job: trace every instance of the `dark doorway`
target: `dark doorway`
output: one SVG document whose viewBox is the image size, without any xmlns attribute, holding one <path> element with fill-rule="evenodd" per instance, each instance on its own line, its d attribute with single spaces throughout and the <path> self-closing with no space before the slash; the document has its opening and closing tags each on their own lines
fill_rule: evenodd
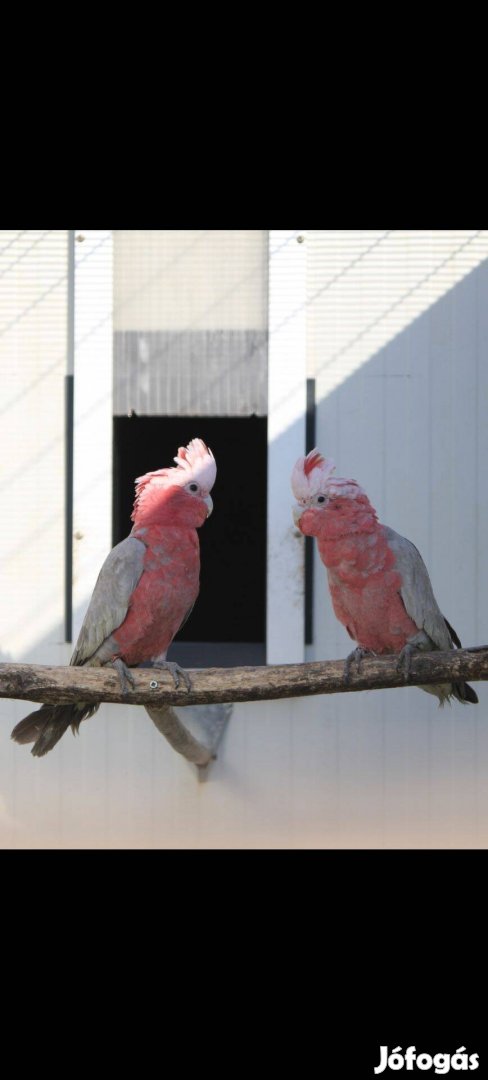
<svg viewBox="0 0 488 1080">
<path fill-rule="evenodd" d="M 267 450 L 267 417 L 139 417 L 135 414 L 129 417 L 114 417 L 113 544 L 117 543 L 130 533 L 135 478 L 151 470 L 172 465 L 177 449 L 196 437 L 202 438 L 213 451 L 217 465 L 217 478 L 212 493 L 214 512 L 199 532 L 201 556 L 201 585 L 199 597 L 188 621 L 171 647 L 169 657 L 189 666 L 225 666 L 265 663 Z"/>
</svg>

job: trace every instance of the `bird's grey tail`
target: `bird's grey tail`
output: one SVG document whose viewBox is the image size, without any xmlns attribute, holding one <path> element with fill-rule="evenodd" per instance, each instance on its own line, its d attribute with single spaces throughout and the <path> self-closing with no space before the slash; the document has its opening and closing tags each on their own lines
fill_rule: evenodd
<svg viewBox="0 0 488 1080">
<path fill-rule="evenodd" d="M 478 696 L 471 686 L 463 682 L 453 683 L 451 693 L 457 700 L 463 703 L 472 703 L 474 704 L 479 702 Z M 449 632 L 452 641 L 455 647 L 462 648 L 461 642 L 456 632 L 444 616 L 444 621 Z"/>
<path fill-rule="evenodd" d="M 20 744 L 34 743 L 31 752 L 34 756 L 42 756 L 52 749 L 70 725 L 74 734 L 78 732 L 81 721 L 93 715 L 98 710 L 98 705 L 77 702 L 71 705 L 55 705 L 45 704 L 38 710 L 28 715 L 15 726 L 11 734 L 12 739 Z"/>
<path fill-rule="evenodd" d="M 460 682 L 452 684 L 452 695 L 458 700 L 463 703 L 478 703 L 479 700 L 477 695 L 473 688 L 468 684 L 464 682 Z"/>
</svg>

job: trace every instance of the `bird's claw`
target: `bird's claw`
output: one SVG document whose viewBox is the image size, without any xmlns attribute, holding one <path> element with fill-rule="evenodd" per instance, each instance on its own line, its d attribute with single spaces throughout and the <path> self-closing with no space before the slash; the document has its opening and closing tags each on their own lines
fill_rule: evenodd
<svg viewBox="0 0 488 1080">
<path fill-rule="evenodd" d="M 122 693 L 127 694 L 129 687 L 129 683 L 132 689 L 135 689 L 135 680 L 130 670 L 121 658 L 117 658 L 111 662 L 113 667 L 117 670 Z"/>
<path fill-rule="evenodd" d="M 172 676 L 176 690 L 180 685 L 180 675 L 184 682 L 188 692 L 191 688 L 191 680 L 186 670 L 184 669 L 176 662 L 164 661 L 159 666 L 160 666 L 168 670 Z"/>
<path fill-rule="evenodd" d="M 408 681 L 411 665 L 411 657 L 415 650 L 415 646 L 411 644 L 407 643 L 402 649 L 399 655 L 397 663 L 397 669 L 399 672 L 403 672 L 405 681 Z"/>
<path fill-rule="evenodd" d="M 375 655 L 373 650 L 363 648 L 359 646 L 351 652 L 346 658 L 344 664 L 345 664 L 344 671 L 344 681 L 347 686 L 350 681 L 351 669 L 352 663 L 355 662 L 357 675 L 360 671 L 361 661 L 365 655 Z"/>
</svg>

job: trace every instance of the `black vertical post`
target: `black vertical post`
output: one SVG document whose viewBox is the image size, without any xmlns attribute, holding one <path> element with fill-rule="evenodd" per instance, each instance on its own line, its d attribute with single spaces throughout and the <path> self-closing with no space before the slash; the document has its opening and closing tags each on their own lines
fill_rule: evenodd
<svg viewBox="0 0 488 1080">
<path fill-rule="evenodd" d="M 313 537 L 305 537 L 305 645 L 313 644 L 313 547 L 314 541 Z M 306 454 L 315 448 L 316 428 L 315 385 L 315 379 L 309 378 L 306 382 Z"/>
<path fill-rule="evenodd" d="M 74 440 L 74 313 L 75 291 L 75 267 L 74 230 L 68 230 L 68 277 L 67 300 L 67 362 L 65 380 L 65 642 L 72 642 L 72 587 L 73 565 L 73 462 Z"/>
</svg>

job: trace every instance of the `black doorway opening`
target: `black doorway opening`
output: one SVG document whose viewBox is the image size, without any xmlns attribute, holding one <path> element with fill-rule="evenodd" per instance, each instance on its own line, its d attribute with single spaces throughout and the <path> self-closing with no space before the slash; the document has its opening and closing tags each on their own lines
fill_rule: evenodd
<svg viewBox="0 0 488 1080">
<path fill-rule="evenodd" d="M 200 594 L 189 619 L 170 648 L 168 657 L 188 666 L 228 666 L 265 663 L 266 597 L 267 417 L 142 417 L 135 415 L 115 417 L 113 447 L 113 544 L 123 539 L 130 533 L 135 478 L 151 470 L 172 465 L 177 449 L 195 437 L 201 437 L 213 451 L 217 465 L 217 478 L 212 493 L 214 508 L 212 515 L 199 531 L 201 559 Z"/>
</svg>

